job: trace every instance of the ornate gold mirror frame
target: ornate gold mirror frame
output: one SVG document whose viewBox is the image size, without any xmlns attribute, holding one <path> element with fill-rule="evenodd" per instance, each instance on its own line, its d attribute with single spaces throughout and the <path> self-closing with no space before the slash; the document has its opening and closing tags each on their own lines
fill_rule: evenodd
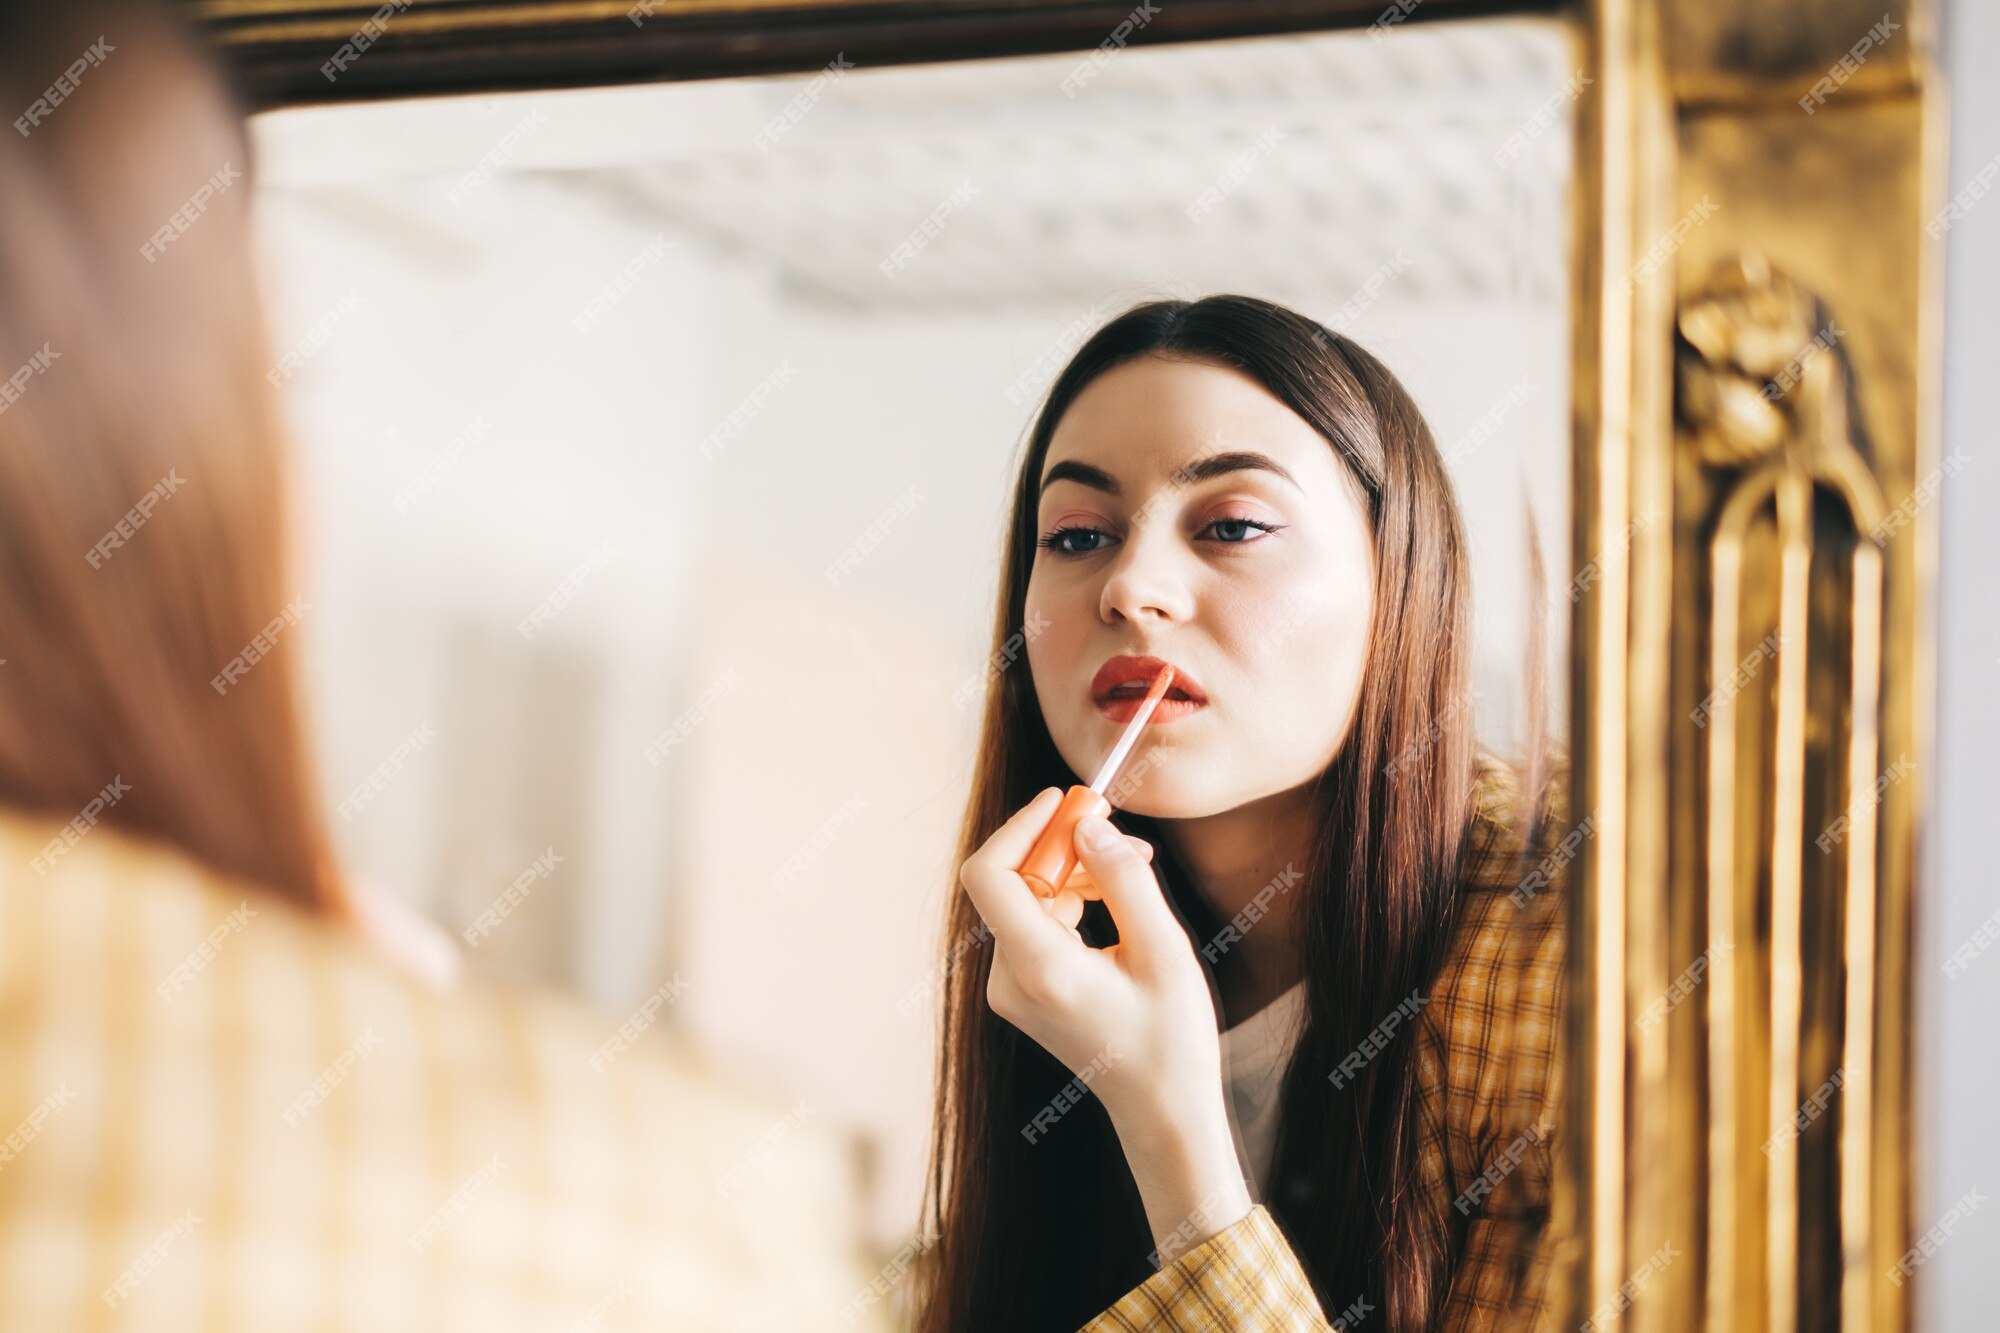
<svg viewBox="0 0 2000 1333">
<path fill-rule="evenodd" d="M 1536 13 L 1570 26 L 1580 67 L 1573 244 L 1573 569 L 1591 571 L 1571 632 L 1572 826 L 1593 828 L 1578 858 L 1572 908 L 1567 1147 L 1557 1205 L 1565 1277 L 1561 1327 L 1901 1330 L 1910 1327 L 1914 1172 L 1912 956 L 1917 826 L 1929 796 L 1936 486 L 1951 466 L 1938 458 L 1943 98 L 1928 0 L 1547 0 L 1161 0 L 1132 44 Z M 1058 0 L 522 1 L 195 0 L 263 105 L 819 70 L 836 50 L 864 66 L 1094 48 L 1135 6 Z M 369 58 L 339 63 L 358 41 Z"/>
<path fill-rule="evenodd" d="M 1932 676 L 1940 256 L 1928 223 L 1941 201 L 1942 105 L 1929 4 L 1794 0 L 1750 6 L 1603 0 L 1582 16 L 1597 88 L 1580 121 L 1575 559 L 1603 567 L 1573 626 L 1577 800 L 1599 829 L 1580 869 L 1570 1029 L 1583 1078 L 1570 1103 L 1585 1129 L 1570 1137 L 1582 1317 L 1624 1308 L 1632 1329 L 1907 1329 L 1914 1150 L 1911 959 L 1917 822 L 1926 800 Z"/>
</svg>

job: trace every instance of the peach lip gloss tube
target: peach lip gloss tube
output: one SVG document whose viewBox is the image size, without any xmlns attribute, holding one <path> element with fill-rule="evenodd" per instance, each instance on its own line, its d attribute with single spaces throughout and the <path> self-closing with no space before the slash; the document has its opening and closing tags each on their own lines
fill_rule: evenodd
<svg viewBox="0 0 2000 1333">
<path fill-rule="evenodd" d="M 1147 695 L 1090 786 L 1071 786 L 1045 830 L 1018 871 L 1040 897 L 1052 898 L 1073 872 L 1078 860 L 1073 837 L 1078 822 L 1089 816 L 1107 817 L 1113 808 L 1103 794 L 1129 754 L 1174 679 L 1174 667 L 1165 664 L 1152 683 Z"/>
</svg>

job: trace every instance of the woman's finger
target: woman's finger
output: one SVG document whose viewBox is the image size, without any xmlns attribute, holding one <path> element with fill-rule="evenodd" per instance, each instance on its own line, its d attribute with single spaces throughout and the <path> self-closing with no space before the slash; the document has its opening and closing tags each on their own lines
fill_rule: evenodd
<svg viewBox="0 0 2000 1333">
<path fill-rule="evenodd" d="M 990 835 L 964 864 L 971 865 L 976 863 L 999 865 L 1014 871 L 1023 862 L 1059 807 L 1062 793 L 1060 788 L 1046 787 Z"/>
<path fill-rule="evenodd" d="M 1025 962 L 1045 961 L 1055 949 L 1069 945 L 1068 931 L 1039 907 L 1042 901 L 1017 871 L 1060 804 L 1060 789 L 1047 788 L 999 828 L 960 868 L 960 881 L 998 943 Z"/>
<path fill-rule="evenodd" d="M 1186 935 L 1167 903 L 1149 860 L 1132 845 L 1133 839 L 1120 833 L 1107 820 L 1089 817 L 1079 822 L 1074 836 L 1079 856 L 1118 928 L 1120 940 L 1161 945 Z M 1108 831 L 1111 835 L 1100 845 L 1093 844 L 1089 835 Z"/>
<path fill-rule="evenodd" d="M 1063 926 L 1074 934 L 1085 908 L 1086 898 L 1075 889 L 1073 882 L 1051 898 L 1040 900 L 1047 914 Z"/>
<path fill-rule="evenodd" d="M 1102 896 L 1085 865 L 1079 860 L 1065 884 L 1065 890 L 1079 895 L 1086 900 L 1099 900 Z M 1134 835 L 1127 834 L 1127 840 L 1149 862 L 1153 860 L 1154 852 L 1153 845 Z"/>
</svg>

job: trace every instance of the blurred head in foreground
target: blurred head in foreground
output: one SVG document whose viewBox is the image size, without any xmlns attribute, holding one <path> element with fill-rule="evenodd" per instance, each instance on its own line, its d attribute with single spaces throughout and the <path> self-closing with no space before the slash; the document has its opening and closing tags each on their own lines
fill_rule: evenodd
<svg viewBox="0 0 2000 1333">
<path fill-rule="evenodd" d="M 297 682 L 299 619 L 307 608 L 286 557 L 284 451 L 249 248 L 250 164 L 243 114 L 210 59 L 167 6 L 130 0 L 0 8 L 0 113 L 16 116 L 0 137 L 0 806 L 69 819 L 35 862 L 44 872 L 97 822 L 152 835 L 311 910 L 341 906 L 308 758 Z"/>
</svg>

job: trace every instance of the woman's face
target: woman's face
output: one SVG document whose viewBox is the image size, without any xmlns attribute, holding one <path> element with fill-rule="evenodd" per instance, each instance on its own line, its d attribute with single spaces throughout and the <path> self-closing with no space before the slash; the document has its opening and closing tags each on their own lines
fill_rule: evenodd
<svg viewBox="0 0 2000 1333">
<path fill-rule="evenodd" d="M 1334 759 L 1350 726 L 1367 654 L 1374 582 L 1373 546 L 1364 492 L 1327 440 L 1249 375 L 1213 363 L 1145 356 L 1112 369 L 1086 385 L 1059 421 L 1044 461 L 1036 519 L 1039 540 L 1026 597 L 1027 657 L 1046 724 L 1063 759 L 1088 783 L 1137 707 L 1126 695 L 1145 681 L 1104 696 L 1119 657 L 1158 657 L 1191 679 L 1188 700 L 1164 702 L 1114 782 L 1113 805 L 1156 818 L 1192 818 L 1218 813 L 1315 780 Z"/>
</svg>

